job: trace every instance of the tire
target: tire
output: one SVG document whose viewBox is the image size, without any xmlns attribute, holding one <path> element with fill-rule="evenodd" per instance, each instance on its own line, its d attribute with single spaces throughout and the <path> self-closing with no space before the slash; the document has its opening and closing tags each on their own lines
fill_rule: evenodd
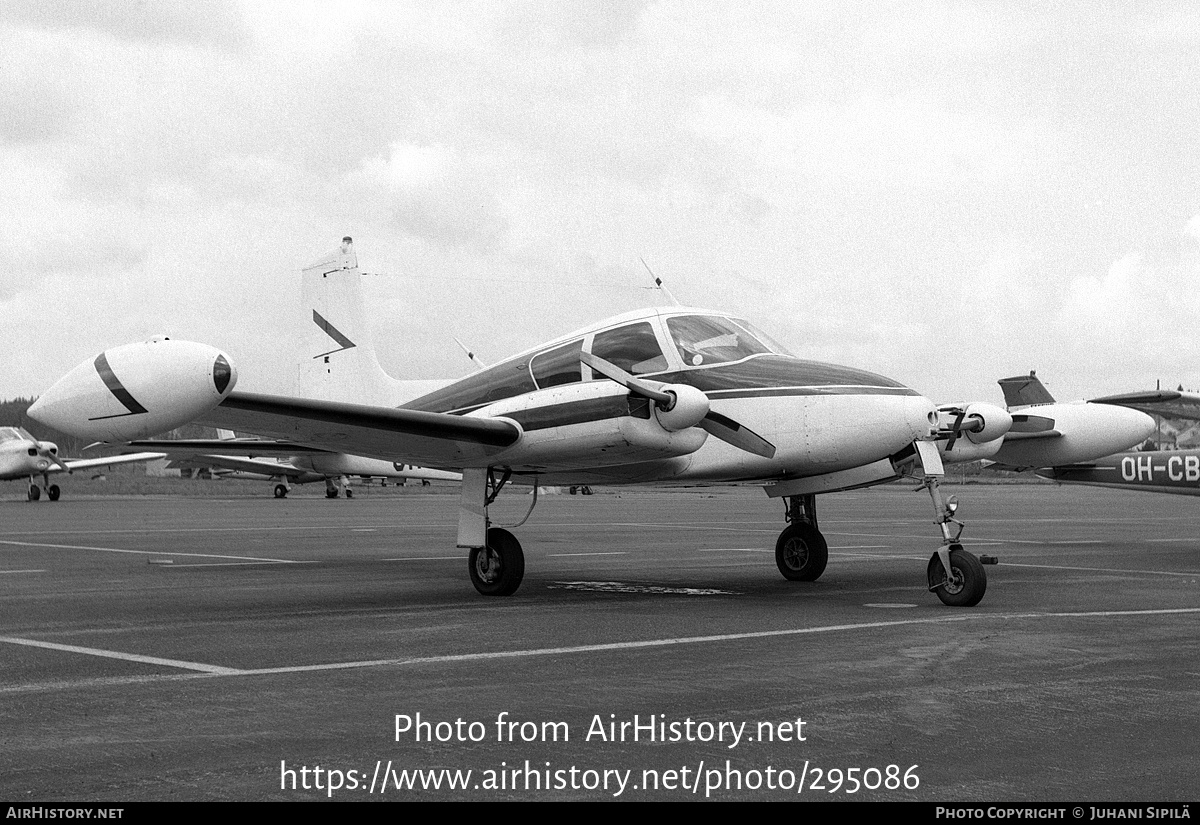
<svg viewBox="0 0 1200 825">
<path fill-rule="evenodd" d="M 274 497 L 277 499 L 281 499 L 287 497 L 288 490 L 286 486 L 282 484 L 277 484 L 274 488 Z"/>
<path fill-rule="evenodd" d="M 785 578 L 792 581 L 815 581 L 824 573 L 828 559 L 828 549 L 827 544 L 821 533 L 814 526 L 801 522 L 790 525 L 781 532 L 776 545 L 776 561 L 778 569 Z"/>
<path fill-rule="evenodd" d="M 333 499 L 338 497 L 338 490 L 335 488 L 331 489 L 326 489 L 326 497 L 329 499 Z"/>
<path fill-rule="evenodd" d="M 347 488 L 345 492 L 345 496 L 348 500 L 349 499 L 353 498 L 353 491 L 349 488 Z"/>
<path fill-rule="evenodd" d="M 480 594 L 488 596 L 509 596 L 516 592 L 522 582 L 524 573 L 524 557 L 520 544 L 512 534 L 501 528 L 490 528 L 487 532 L 487 548 L 472 548 L 469 557 L 469 572 L 472 583 Z"/>
<path fill-rule="evenodd" d="M 987 585 L 986 572 L 978 558 L 966 551 L 959 545 L 950 545 L 950 561 L 953 577 L 948 582 L 940 558 L 936 553 L 931 557 L 927 570 L 928 587 L 935 592 L 944 604 L 955 607 L 971 607 L 977 605 L 985 594 Z"/>
<path fill-rule="evenodd" d="M 30 501 L 36 501 L 40 499 L 40 489 L 35 485 L 30 485 L 27 494 L 27 499 Z"/>
<path fill-rule="evenodd" d="M 47 494 L 50 501 L 58 501 L 61 495 L 61 491 L 58 485 L 51 485 L 47 490 Z"/>
</svg>

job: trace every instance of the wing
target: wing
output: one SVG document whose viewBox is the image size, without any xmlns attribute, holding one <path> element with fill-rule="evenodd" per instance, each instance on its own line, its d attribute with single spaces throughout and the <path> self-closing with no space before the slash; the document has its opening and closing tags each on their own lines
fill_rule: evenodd
<svg viewBox="0 0 1200 825">
<path fill-rule="evenodd" d="M 1129 407 L 1146 413 L 1174 418 L 1200 420 L 1200 394 L 1177 391 L 1149 391 L 1143 392 L 1110 396 L 1093 399 L 1092 403 Z"/>
<path fill-rule="evenodd" d="M 486 466 L 489 458 L 515 443 L 521 437 L 521 430 L 515 423 L 505 420 L 256 394 L 233 392 L 216 408 L 197 419 L 198 424 L 251 433 L 329 451 L 394 460 L 431 467 Z"/>
<path fill-rule="evenodd" d="M 164 452 L 140 452 L 130 454 L 89 459 L 70 459 L 63 461 L 70 472 L 90 468 L 111 466 L 129 463 L 144 462 L 167 457 Z M 49 472 L 61 472 L 61 466 L 55 466 Z"/>
</svg>

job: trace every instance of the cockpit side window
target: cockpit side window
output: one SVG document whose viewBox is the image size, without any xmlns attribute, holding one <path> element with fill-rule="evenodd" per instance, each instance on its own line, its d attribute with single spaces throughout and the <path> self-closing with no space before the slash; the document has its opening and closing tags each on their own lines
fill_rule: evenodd
<svg viewBox="0 0 1200 825">
<path fill-rule="evenodd" d="M 584 341 L 580 339 L 549 351 L 538 354 L 531 359 L 530 368 L 539 389 L 581 381 L 580 355 Z"/>
<path fill-rule="evenodd" d="M 14 427 L 0 427 L 0 441 L 20 440 L 24 440 L 20 430 Z"/>
<path fill-rule="evenodd" d="M 597 333 L 594 337 L 591 348 L 592 353 L 633 374 L 644 374 L 664 371 L 669 368 L 652 327 L 647 321 Z"/>
<path fill-rule="evenodd" d="M 715 316 L 675 316 L 667 319 L 667 327 L 685 365 L 690 366 L 708 365 L 739 360 L 756 354 L 772 352 L 770 348 L 743 327 L 726 318 Z"/>
</svg>

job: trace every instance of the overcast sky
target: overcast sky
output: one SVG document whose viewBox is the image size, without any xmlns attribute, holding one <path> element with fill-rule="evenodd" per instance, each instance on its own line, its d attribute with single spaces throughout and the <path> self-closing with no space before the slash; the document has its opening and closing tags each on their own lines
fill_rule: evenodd
<svg viewBox="0 0 1200 825">
<path fill-rule="evenodd" d="M 902 381 L 939 401 L 1001 400 L 995 379 L 1036 369 L 1055 396 L 1068 399 L 1168 385 L 1200 385 L 1200 6 L 1190 3 L 497 2 L 263 3 L 7 0 L 0 8 L 0 176 L 0 347 L 0 398 L 38 394 L 79 362 L 113 346 L 161 334 L 219 345 L 238 363 L 243 391 L 294 392 L 299 269 L 351 234 L 373 299 L 372 320 L 385 366 L 400 378 L 454 377 L 471 372 L 452 335 L 490 361 L 613 314 L 658 301 L 641 257 L 683 302 L 743 314 L 804 357 L 866 368 Z"/>
</svg>

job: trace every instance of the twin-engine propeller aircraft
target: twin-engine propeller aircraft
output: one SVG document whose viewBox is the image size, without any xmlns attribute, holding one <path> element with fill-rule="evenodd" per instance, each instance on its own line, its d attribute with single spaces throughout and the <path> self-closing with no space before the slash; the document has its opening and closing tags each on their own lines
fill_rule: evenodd
<svg viewBox="0 0 1200 825">
<path fill-rule="evenodd" d="M 44 490 L 50 502 L 59 500 L 61 493 L 59 485 L 50 483 L 49 475 L 64 472 L 71 474 L 74 470 L 109 466 L 134 462 L 143 462 L 163 457 L 164 453 L 139 453 L 90 459 L 63 459 L 59 454 L 57 445 L 49 441 L 39 441 L 22 428 L 3 425 L 0 429 L 0 480 L 28 479 L 27 500 L 37 501 Z M 41 476 L 42 484 L 37 483 L 36 476 Z"/>
<path fill-rule="evenodd" d="M 815 581 L 825 570 L 829 548 L 817 525 L 816 494 L 879 484 L 906 475 L 920 478 L 932 501 L 942 541 L 927 565 L 926 584 L 946 605 L 977 605 L 987 588 L 984 567 L 958 542 L 963 528 L 939 490 L 944 460 L 969 461 L 997 453 L 1015 422 L 1008 412 L 987 403 L 947 406 L 943 416 L 929 399 L 895 381 L 863 370 L 800 359 L 746 321 L 722 312 L 676 307 L 640 310 L 603 321 L 448 383 L 418 386 L 386 376 L 366 340 L 359 270 L 349 238 L 304 273 L 326 285 L 324 311 L 314 310 L 314 325 L 338 345 L 310 360 L 318 380 L 330 382 L 326 398 L 294 398 L 235 391 L 236 373 L 227 356 L 211 346 L 162 338 L 114 348 L 82 364 L 47 390 L 29 414 L 61 430 L 104 441 L 126 442 L 192 422 L 260 435 L 322 450 L 462 472 L 457 544 L 467 550 L 471 583 L 483 595 L 511 595 L 524 578 L 524 553 L 512 532 L 492 525 L 487 510 L 510 480 L 523 482 L 535 485 L 585 485 L 761 483 L 769 496 L 784 499 L 786 525 L 776 541 L 776 566 L 788 580 Z M 1121 449 L 1139 441 L 1153 424 L 1138 412 L 1111 407 L 1098 417 Z M 1077 443 L 1062 436 L 1056 440 L 1066 447 Z M 346 399 L 355 386 L 357 404 Z"/>
</svg>

